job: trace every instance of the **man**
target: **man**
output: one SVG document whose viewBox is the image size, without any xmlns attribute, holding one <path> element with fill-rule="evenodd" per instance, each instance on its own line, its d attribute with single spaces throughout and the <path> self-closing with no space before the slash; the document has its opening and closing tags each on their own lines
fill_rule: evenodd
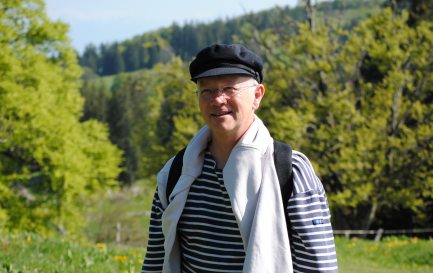
<svg viewBox="0 0 433 273">
<path fill-rule="evenodd" d="M 255 114 L 265 93 L 262 58 L 240 44 L 215 44 L 200 51 L 190 65 L 191 80 L 196 83 L 199 108 L 202 116 L 207 125 L 198 132 L 187 146 L 183 158 L 182 172 L 167 201 L 167 179 L 173 160 L 169 160 L 157 176 L 157 189 L 152 208 L 148 248 L 141 272 L 246 272 L 251 273 L 276 272 L 337 272 L 337 263 L 329 210 L 324 189 L 307 158 L 295 150 L 292 155 L 293 190 L 290 196 L 283 197 L 289 199 L 287 209 L 283 207 L 282 198 L 273 157 L 274 149 L 273 140 L 263 123 Z M 286 212 L 290 221 L 286 226 Z"/>
</svg>

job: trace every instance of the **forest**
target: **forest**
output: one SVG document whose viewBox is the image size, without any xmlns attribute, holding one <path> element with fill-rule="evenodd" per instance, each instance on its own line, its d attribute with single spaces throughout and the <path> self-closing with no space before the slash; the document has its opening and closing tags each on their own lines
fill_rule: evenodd
<svg viewBox="0 0 433 273">
<path fill-rule="evenodd" d="M 36 232 L 42 234 L 79 233 L 81 220 L 86 200 L 102 191 L 116 191 L 129 187 L 144 179 L 150 181 L 146 186 L 154 190 L 154 176 L 166 161 L 187 144 L 203 123 L 198 110 L 194 84 L 189 80 L 188 65 L 198 49 L 213 42 L 242 43 L 258 52 L 264 58 L 266 95 L 258 112 L 275 139 L 286 142 L 309 157 L 326 189 L 335 229 L 368 229 L 427 228 L 433 223 L 433 103 L 433 4 L 427 1 L 397 0 L 338 0 L 290 8 L 275 8 L 257 13 L 205 24 L 199 23 L 176 24 L 117 43 L 88 46 L 80 56 L 72 47 L 68 38 L 68 27 L 63 22 L 51 22 L 45 13 L 43 2 L 38 0 L 6 0 L 0 6 L 0 230 Z"/>
<path fill-rule="evenodd" d="M 292 8 L 287 6 L 274 8 L 256 13 L 248 14 L 232 19 L 220 19 L 210 23 L 188 23 L 181 25 L 174 23 L 170 26 L 148 33 L 134 37 L 125 41 L 97 45 L 89 44 L 79 58 L 80 65 L 85 68 L 87 77 L 109 75 L 113 75 L 123 72 L 129 72 L 144 68 L 151 68 L 158 63 L 165 63 L 178 56 L 184 61 L 188 62 L 193 58 L 194 54 L 204 47 L 217 41 L 223 43 L 231 43 L 236 35 L 241 37 L 252 28 L 261 31 L 267 29 L 277 29 L 288 34 L 295 31 L 295 22 L 301 22 L 306 20 L 306 13 L 302 4 Z M 345 27 L 349 28 L 370 14 L 373 10 L 381 5 L 376 0 L 358 0 L 354 1 L 336 0 L 317 4 L 315 8 L 321 17 L 336 17 L 345 21 Z"/>
</svg>

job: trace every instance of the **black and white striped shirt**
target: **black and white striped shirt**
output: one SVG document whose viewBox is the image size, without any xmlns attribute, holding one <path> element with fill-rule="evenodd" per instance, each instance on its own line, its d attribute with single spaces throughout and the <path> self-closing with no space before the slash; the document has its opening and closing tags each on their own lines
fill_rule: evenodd
<svg viewBox="0 0 433 273">
<path fill-rule="evenodd" d="M 184 209 L 178 224 L 178 231 L 182 256 L 182 272 L 242 272 L 243 264 L 245 257 L 245 253 L 242 240 L 237 222 L 232 209 L 230 200 L 224 184 L 222 171 L 216 168 L 216 164 L 209 153 L 205 157 L 204 164 L 201 175 L 195 180 L 191 186 Z"/>
<path fill-rule="evenodd" d="M 216 168 L 216 164 L 210 153 L 206 153 L 201 175 L 192 184 L 178 227 L 182 256 L 182 272 L 242 272 L 245 254 L 240 233 L 223 180 L 222 171 Z M 291 243 L 294 272 L 337 272 L 337 261 L 328 205 L 322 184 L 315 174 L 307 158 L 294 150 L 292 160 L 293 164 L 294 186 L 292 195 L 288 203 L 288 211 L 291 229 Z M 163 210 L 157 192 L 153 202 L 147 251 L 142 268 L 142 273 L 149 272 L 161 272 L 164 258 L 164 237 L 162 233 L 161 220 Z"/>
</svg>

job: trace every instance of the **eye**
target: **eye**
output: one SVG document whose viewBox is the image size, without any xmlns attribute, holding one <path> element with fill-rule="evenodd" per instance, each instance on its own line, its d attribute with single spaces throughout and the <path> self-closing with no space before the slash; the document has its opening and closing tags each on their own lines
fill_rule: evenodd
<svg viewBox="0 0 433 273">
<path fill-rule="evenodd" d="M 234 95 L 237 90 L 236 88 L 231 86 L 227 86 L 227 87 L 222 88 L 222 92 L 227 95 L 229 96 Z"/>
<path fill-rule="evenodd" d="M 213 93 L 213 90 L 211 89 L 203 89 L 201 90 L 197 90 L 197 94 L 201 96 L 204 95 L 208 95 Z"/>
</svg>

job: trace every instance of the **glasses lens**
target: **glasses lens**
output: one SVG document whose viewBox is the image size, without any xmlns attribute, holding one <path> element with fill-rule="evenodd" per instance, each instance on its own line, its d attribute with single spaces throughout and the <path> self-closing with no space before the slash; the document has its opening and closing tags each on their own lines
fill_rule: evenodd
<svg viewBox="0 0 433 273">
<path fill-rule="evenodd" d="M 227 87 L 222 88 L 222 93 L 227 96 L 230 97 L 234 96 L 237 92 L 239 90 L 234 87 L 229 86 Z"/>
<path fill-rule="evenodd" d="M 240 93 L 243 89 L 249 88 L 257 86 L 258 85 L 251 85 L 249 86 L 245 86 L 237 88 L 232 86 L 229 86 L 218 89 L 207 89 L 197 90 L 196 93 L 200 98 L 207 100 L 209 100 L 216 96 L 218 96 L 222 94 L 227 98 L 231 98 L 235 96 Z"/>
</svg>

